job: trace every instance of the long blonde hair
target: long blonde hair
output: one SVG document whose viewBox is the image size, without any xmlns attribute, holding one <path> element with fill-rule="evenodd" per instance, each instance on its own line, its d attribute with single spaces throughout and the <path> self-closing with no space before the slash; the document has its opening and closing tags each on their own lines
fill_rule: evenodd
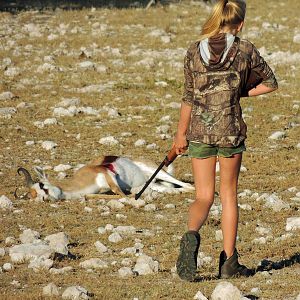
<svg viewBox="0 0 300 300">
<path fill-rule="evenodd" d="M 246 2 L 243 0 L 220 0 L 213 6 L 212 12 L 210 16 L 204 24 L 202 28 L 201 37 L 200 35 L 200 40 L 211 37 L 217 34 L 220 30 L 226 28 L 229 32 L 235 29 L 244 21 L 246 10 Z"/>
</svg>

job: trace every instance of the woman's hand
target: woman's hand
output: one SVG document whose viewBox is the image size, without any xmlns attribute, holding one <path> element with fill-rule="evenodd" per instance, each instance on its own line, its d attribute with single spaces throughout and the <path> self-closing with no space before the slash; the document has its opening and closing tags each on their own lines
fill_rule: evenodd
<svg viewBox="0 0 300 300">
<path fill-rule="evenodd" d="M 187 150 L 188 144 L 187 139 L 186 141 L 186 136 L 185 134 L 181 134 L 178 132 L 177 132 L 174 138 L 173 147 L 175 147 L 176 153 L 178 155 L 182 154 Z"/>
</svg>

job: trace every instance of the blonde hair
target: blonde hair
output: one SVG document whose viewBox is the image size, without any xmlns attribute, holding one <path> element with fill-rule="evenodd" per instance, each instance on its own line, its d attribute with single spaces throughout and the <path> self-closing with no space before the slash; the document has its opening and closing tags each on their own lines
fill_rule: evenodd
<svg viewBox="0 0 300 300">
<path fill-rule="evenodd" d="M 229 31 L 236 29 L 244 20 L 246 11 L 246 2 L 243 0 L 219 0 L 214 6 L 212 12 L 210 16 L 204 24 L 202 28 L 201 37 L 200 35 L 200 40 L 211 37 L 219 33 L 224 28 Z"/>
</svg>

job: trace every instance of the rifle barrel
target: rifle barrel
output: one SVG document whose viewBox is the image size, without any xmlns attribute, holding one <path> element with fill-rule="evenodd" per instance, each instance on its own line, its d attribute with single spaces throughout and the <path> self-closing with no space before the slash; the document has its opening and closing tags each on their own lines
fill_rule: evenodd
<svg viewBox="0 0 300 300">
<path fill-rule="evenodd" d="M 160 170 L 165 166 L 166 159 L 164 159 L 164 160 L 159 166 L 157 169 L 150 178 L 145 184 L 143 188 L 142 188 L 140 192 L 135 195 L 135 200 L 138 200 L 139 198 L 151 182 L 155 177 Z"/>
</svg>

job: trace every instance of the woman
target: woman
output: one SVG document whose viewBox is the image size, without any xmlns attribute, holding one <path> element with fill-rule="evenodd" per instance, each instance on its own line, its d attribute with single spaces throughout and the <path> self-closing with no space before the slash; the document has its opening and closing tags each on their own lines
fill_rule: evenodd
<svg viewBox="0 0 300 300">
<path fill-rule="evenodd" d="M 194 280 L 197 267 L 197 258 L 200 241 L 199 231 L 206 219 L 214 200 L 215 188 L 215 169 L 218 158 L 220 166 L 220 197 L 222 205 L 222 215 L 221 220 L 223 236 L 223 250 L 220 255 L 219 275 L 222 279 L 240 275 L 249 275 L 249 269 L 239 264 L 236 243 L 238 219 L 237 184 L 242 158 L 242 154 L 246 149 L 244 144 L 247 128 L 243 120 L 241 108 L 239 101 L 241 96 L 255 96 L 271 92 L 277 89 L 276 79 L 272 71 L 261 56 L 253 44 L 248 41 L 239 39 L 237 35 L 243 27 L 246 10 L 246 3 L 242 0 L 219 0 L 213 8 L 211 15 L 203 26 L 200 40 L 190 46 L 185 57 L 184 66 L 185 83 L 183 101 L 181 107 L 177 133 L 174 140 L 177 155 L 182 153 L 188 148 L 191 159 L 196 191 L 196 198 L 189 208 L 188 230 L 181 238 L 180 251 L 177 263 L 177 271 L 181 279 L 190 281 Z M 253 88 L 248 85 L 254 79 L 255 84 Z"/>
</svg>

